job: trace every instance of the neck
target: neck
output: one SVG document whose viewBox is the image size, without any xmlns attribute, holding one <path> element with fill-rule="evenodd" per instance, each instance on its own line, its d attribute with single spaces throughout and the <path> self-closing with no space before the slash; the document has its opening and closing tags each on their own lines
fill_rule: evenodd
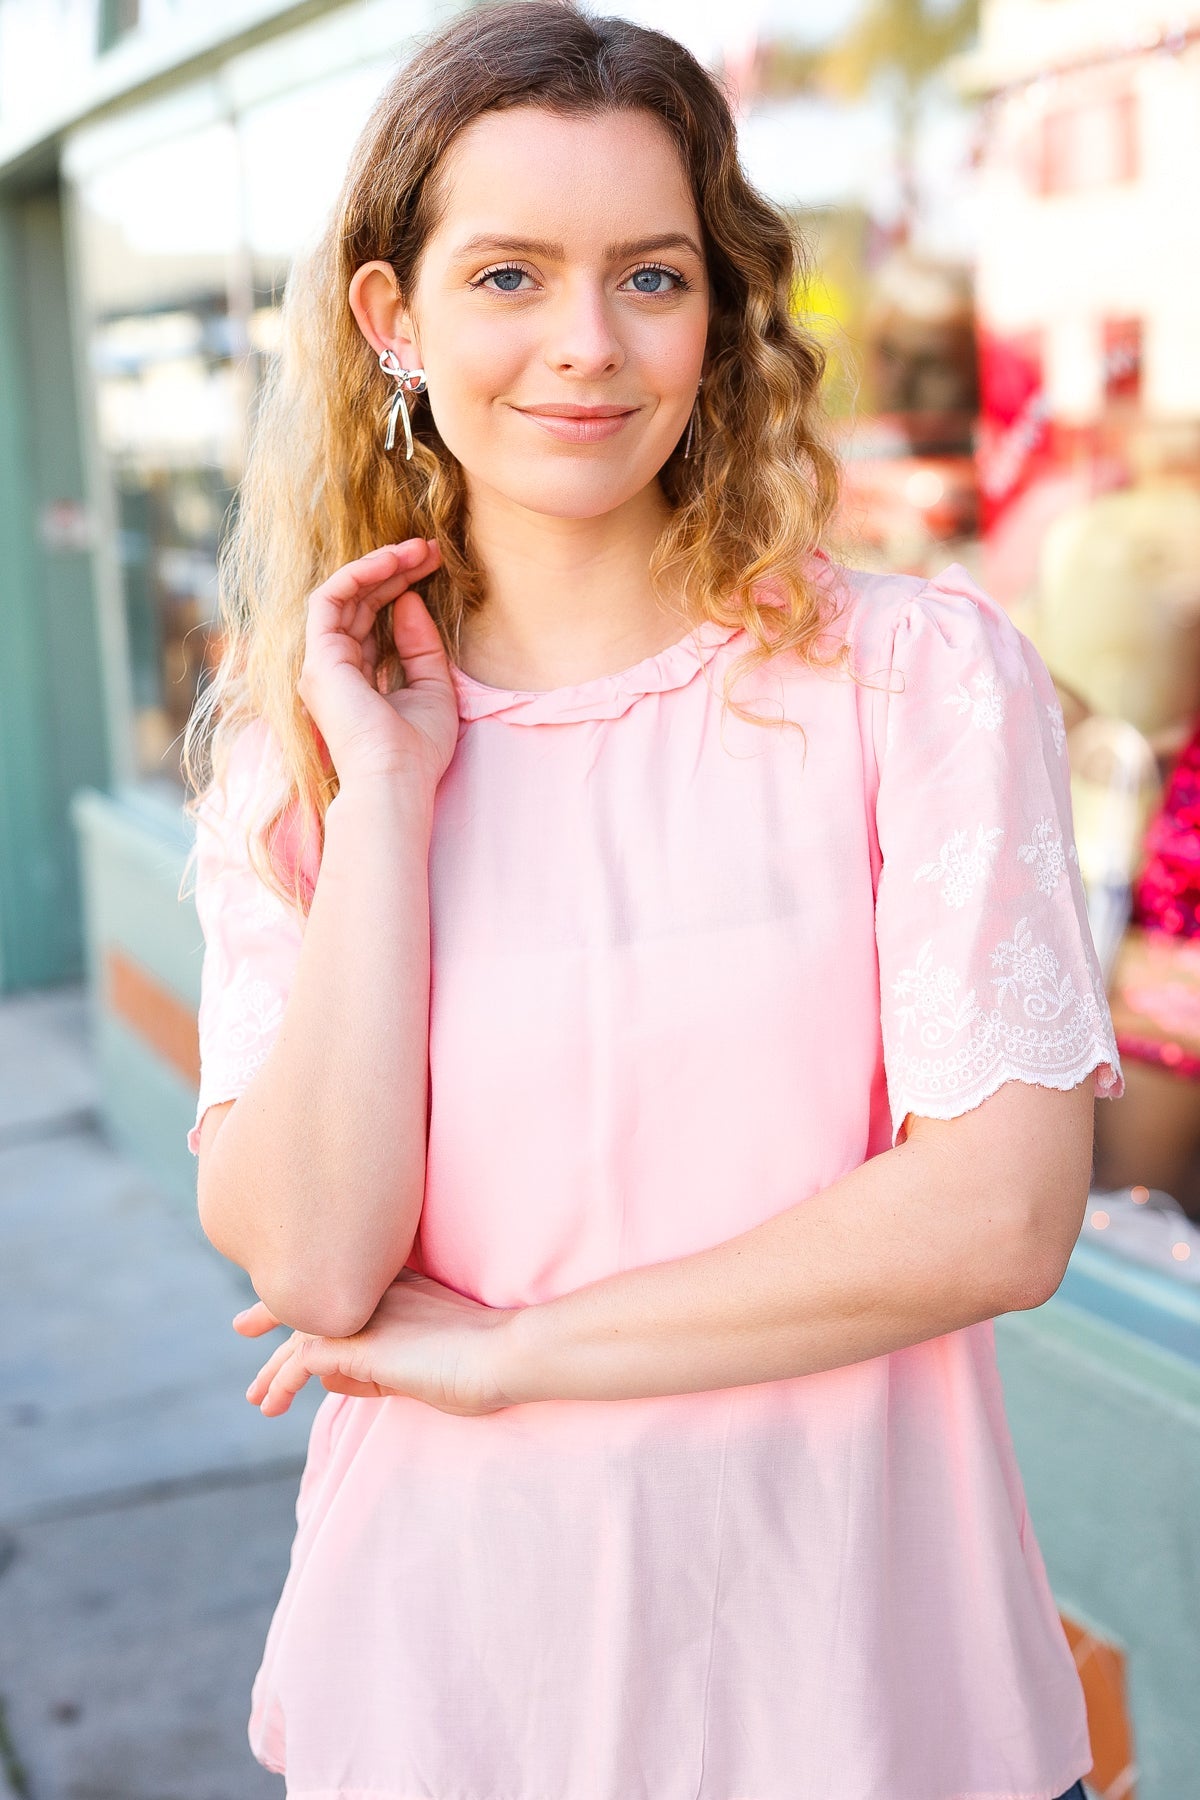
<svg viewBox="0 0 1200 1800">
<path fill-rule="evenodd" d="M 547 690 L 618 672 L 676 642 L 687 627 L 682 614 L 665 608 L 652 591 L 648 568 L 654 545 L 669 517 L 670 509 L 656 482 L 616 510 L 594 518 L 563 518 L 534 513 L 489 490 L 471 493 L 471 541 L 485 573 L 487 598 L 483 607 L 463 621 L 459 661 L 466 673 L 490 686 L 526 690 Z"/>
</svg>

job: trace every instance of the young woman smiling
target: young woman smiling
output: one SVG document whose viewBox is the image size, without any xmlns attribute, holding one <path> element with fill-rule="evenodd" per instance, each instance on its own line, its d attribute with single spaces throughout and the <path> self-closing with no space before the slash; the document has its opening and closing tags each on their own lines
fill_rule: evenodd
<svg viewBox="0 0 1200 1800">
<path fill-rule="evenodd" d="M 745 181 L 722 91 L 677 42 L 632 24 L 537 0 L 459 17 L 394 78 L 364 131 L 328 232 L 287 290 L 284 333 L 222 573 L 223 659 L 189 726 L 203 970 L 197 1188 L 204 1229 L 261 1296 L 236 1323 L 248 1335 L 290 1327 L 248 1392 L 272 1416 L 313 1376 L 325 1384 L 299 1494 L 293 1559 L 252 1694 L 251 1747 L 300 1800 L 1054 1800 L 1091 1767 L 1083 1698 L 1024 1504 L 995 1365 L 991 1318 L 1053 1294 L 1078 1233 L 1089 1184 L 1093 1099 L 1122 1085 L 1074 853 L 1061 710 L 1034 649 L 957 564 L 932 580 L 853 573 L 821 548 L 838 489 L 821 410 L 822 353 L 790 310 L 803 264 L 789 223 Z"/>
</svg>

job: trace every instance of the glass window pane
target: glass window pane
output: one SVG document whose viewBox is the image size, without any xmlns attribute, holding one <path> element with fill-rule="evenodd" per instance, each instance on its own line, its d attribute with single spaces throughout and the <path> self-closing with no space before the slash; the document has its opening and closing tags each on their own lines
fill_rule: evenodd
<svg viewBox="0 0 1200 1800">
<path fill-rule="evenodd" d="M 81 269 L 100 446 L 114 493 L 134 704 L 135 767 L 142 776 L 179 779 L 179 740 L 194 699 L 215 607 L 216 559 L 221 523 L 239 473 L 243 448 L 247 370 L 240 354 L 245 334 L 229 303 L 237 272 L 239 187 L 235 135 L 224 121 L 180 135 L 96 169 L 83 180 L 79 195 Z"/>
<path fill-rule="evenodd" d="M 179 744 L 203 671 L 217 659 L 216 572 L 220 536 L 241 472 L 254 385 L 277 341 L 279 301 L 293 255 L 320 231 L 338 190 L 352 144 L 394 63 L 391 59 L 368 64 L 246 109 L 239 118 L 196 127 L 182 115 L 179 132 L 81 170 L 78 187 L 80 264 L 100 447 L 118 519 L 118 555 L 132 668 L 134 765 L 140 776 L 180 782 Z"/>
</svg>

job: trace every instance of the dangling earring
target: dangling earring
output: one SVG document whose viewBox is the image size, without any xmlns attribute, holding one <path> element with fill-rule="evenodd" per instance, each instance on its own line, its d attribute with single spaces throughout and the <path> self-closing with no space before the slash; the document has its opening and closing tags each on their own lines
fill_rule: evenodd
<svg viewBox="0 0 1200 1800">
<path fill-rule="evenodd" d="M 689 420 L 683 454 L 685 459 L 690 459 L 693 445 L 693 436 L 699 405 L 699 391 L 703 384 L 703 376 L 698 383 L 697 394 Z"/>
<path fill-rule="evenodd" d="M 397 384 L 389 413 L 385 441 L 385 451 L 391 451 L 395 444 L 397 419 L 402 420 L 406 445 L 406 460 L 411 459 L 414 447 L 409 413 L 405 397 L 406 390 L 414 394 L 424 393 L 427 386 L 424 369 L 404 369 L 393 351 L 389 347 L 379 354 L 379 365 L 384 372 L 394 378 Z"/>
</svg>

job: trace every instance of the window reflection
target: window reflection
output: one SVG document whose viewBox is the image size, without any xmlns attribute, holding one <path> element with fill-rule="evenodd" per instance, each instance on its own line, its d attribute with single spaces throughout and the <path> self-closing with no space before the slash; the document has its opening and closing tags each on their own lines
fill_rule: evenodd
<svg viewBox="0 0 1200 1800">
<path fill-rule="evenodd" d="M 278 340 L 279 301 L 291 259 L 320 228 L 333 201 L 352 145 L 394 63 L 388 58 L 247 108 L 239 117 L 188 129 L 169 130 L 150 146 L 110 158 L 78 180 L 80 260 L 99 440 L 118 524 L 117 550 L 132 671 L 134 765 L 139 777 L 181 782 L 179 745 L 203 673 L 218 661 L 216 585 L 218 545 L 242 469 L 254 388 Z"/>
<path fill-rule="evenodd" d="M 221 525 L 241 464 L 245 379 L 240 325 L 230 308 L 238 255 L 236 143 L 231 125 L 219 123 L 146 148 L 94 172 L 81 189 L 80 244 L 99 440 L 114 494 L 119 562 L 131 663 L 135 765 L 139 775 L 180 778 L 177 746 L 195 695 L 215 607 L 216 557 Z"/>
</svg>

